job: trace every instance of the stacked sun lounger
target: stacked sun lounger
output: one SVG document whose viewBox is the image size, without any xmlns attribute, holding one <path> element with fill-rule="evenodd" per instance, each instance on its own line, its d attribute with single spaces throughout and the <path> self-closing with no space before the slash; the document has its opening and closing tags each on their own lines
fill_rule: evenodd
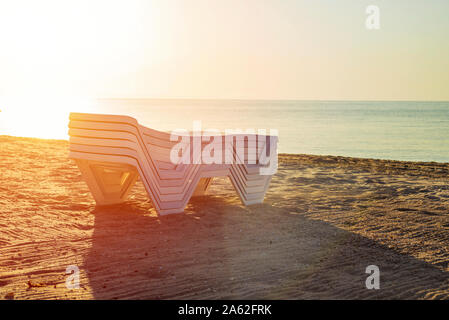
<svg viewBox="0 0 449 320">
<path fill-rule="evenodd" d="M 158 214 L 182 213 L 191 196 L 203 195 L 208 189 L 214 177 L 228 176 L 241 200 L 246 205 L 262 203 L 273 173 L 273 165 L 277 165 L 277 137 L 264 135 L 246 135 L 240 134 L 215 136 L 223 141 L 218 144 L 221 148 L 221 161 L 202 161 L 198 154 L 208 145 L 208 141 L 203 141 L 194 135 L 174 135 L 170 133 L 157 131 L 140 125 L 134 118 L 125 116 L 97 114 L 71 113 L 69 125 L 70 147 L 69 157 L 75 160 L 98 206 L 124 202 L 139 176 Z M 183 152 L 173 152 L 181 140 L 185 142 Z M 173 161 L 175 155 L 180 155 L 181 160 Z M 195 142 L 200 148 L 194 148 Z"/>
</svg>

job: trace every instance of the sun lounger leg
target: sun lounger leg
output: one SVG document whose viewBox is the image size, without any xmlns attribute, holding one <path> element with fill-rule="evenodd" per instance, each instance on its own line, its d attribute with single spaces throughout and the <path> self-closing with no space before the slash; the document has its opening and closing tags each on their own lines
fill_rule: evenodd
<svg viewBox="0 0 449 320">
<path fill-rule="evenodd" d="M 82 175 L 88 186 L 98 206 L 99 205 L 107 205 L 120 203 L 126 200 L 130 190 L 137 180 L 138 174 L 134 167 L 128 165 L 111 163 L 101 163 L 77 159 L 76 163 L 80 170 Z"/>
<path fill-rule="evenodd" d="M 201 196 L 205 195 L 207 191 L 211 184 L 212 178 L 201 178 L 197 185 L 197 186 L 192 196 L 194 197 L 197 196 Z"/>
<path fill-rule="evenodd" d="M 234 187 L 241 200 L 242 204 L 249 205 L 263 203 L 265 195 L 268 189 L 269 184 L 271 180 L 272 176 L 270 175 L 251 174 L 237 173 L 238 168 L 233 168 L 232 173 L 229 177 Z"/>
</svg>

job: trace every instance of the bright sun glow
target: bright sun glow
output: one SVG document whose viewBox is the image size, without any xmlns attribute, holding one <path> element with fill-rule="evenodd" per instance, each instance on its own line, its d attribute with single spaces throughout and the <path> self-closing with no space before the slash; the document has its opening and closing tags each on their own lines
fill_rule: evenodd
<svg viewBox="0 0 449 320">
<path fill-rule="evenodd" d="M 143 31 L 143 18 L 152 20 L 150 6 L 143 1 L 53 1 L 49 0 L 37 1 L 0 1 L 0 134 L 46 138 L 59 138 L 67 139 L 67 130 L 68 116 L 70 112 L 92 111 L 93 101 L 83 97 L 111 95 L 107 88 L 114 86 L 120 88 L 120 82 L 127 83 L 135 71 L 141 68 L 145 54 L 143 36 L 151 43 L 154 32 L 150 29 Z M 113 90 L 117 96 L 125 96 L 120 90 Z"/>
<path fill-rule="evenodd" d="M 17 136 L 45 138 L 60 139 L 68 139 L 68 128 L 67 126 L 70 112 L 74 110 L 81 112 L 92 112 L 95 108 L 95 101 L 93 100 L 70 97 L 41 97 L 36 96 L 25 98 L 6 98 L 0 99 L 0 134 L 5 134 Z"/>
</svg>

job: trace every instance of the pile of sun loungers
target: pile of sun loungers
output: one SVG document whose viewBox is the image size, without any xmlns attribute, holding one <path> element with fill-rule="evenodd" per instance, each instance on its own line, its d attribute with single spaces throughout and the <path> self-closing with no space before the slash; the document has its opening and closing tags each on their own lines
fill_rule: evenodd
<svg viewBox="0 0 449 320">
<path fill-rule="evenodd" d="M 191 196 L 203 195 L 208 189 L 214 177 L 228 176 L 244 205 L 262 203 L 277 162 L 277 137 L 257 134 L 251 135 L 238 134 L 209 136 L 209 140 L 190 134 L 178 135 L 158 131 L 139 125 L 135 119 L 127 116 L 97 114 L 71 113 L 69 126 L 70 144 L 70 158 L 74 159 L 95 200 L 98 205 L 116 204 L 125 201 L 133 185 L 140 178 L 158 214 L 182 213 Z M 213 161 L 201 157 L 211 149 L 211 141 L 215 141 L 212 154 Z"/>
</svg>

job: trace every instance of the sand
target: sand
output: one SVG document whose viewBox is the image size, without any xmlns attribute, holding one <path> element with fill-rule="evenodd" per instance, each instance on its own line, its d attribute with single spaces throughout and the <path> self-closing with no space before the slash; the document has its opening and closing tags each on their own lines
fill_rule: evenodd
<svg viewBox="0 0 449 320">
<path fill-rule="evenodd" d="M 129 201 L 119 206 L 97 207 L 75 164 L 67 158 L 68 142 L 0 136 L 0 299 L 367 299 L 449 299 L 449 164 L 421 163 L 304 155 L 279 155 L 280 164 L 263 205 L 243 207 L 226 178 L 216 179 L 209 195 L 193 199 L 183 214 L 157 217 L 140 182 L 134 188 Z M 367 265 L 377 265 L 380 270 L 380 290 L 368 290 L 365 285 Z M 80 288 L 69 290 L 66 286 L 66 267 L 76 265 L 80 271 Z"/>
</svg>

